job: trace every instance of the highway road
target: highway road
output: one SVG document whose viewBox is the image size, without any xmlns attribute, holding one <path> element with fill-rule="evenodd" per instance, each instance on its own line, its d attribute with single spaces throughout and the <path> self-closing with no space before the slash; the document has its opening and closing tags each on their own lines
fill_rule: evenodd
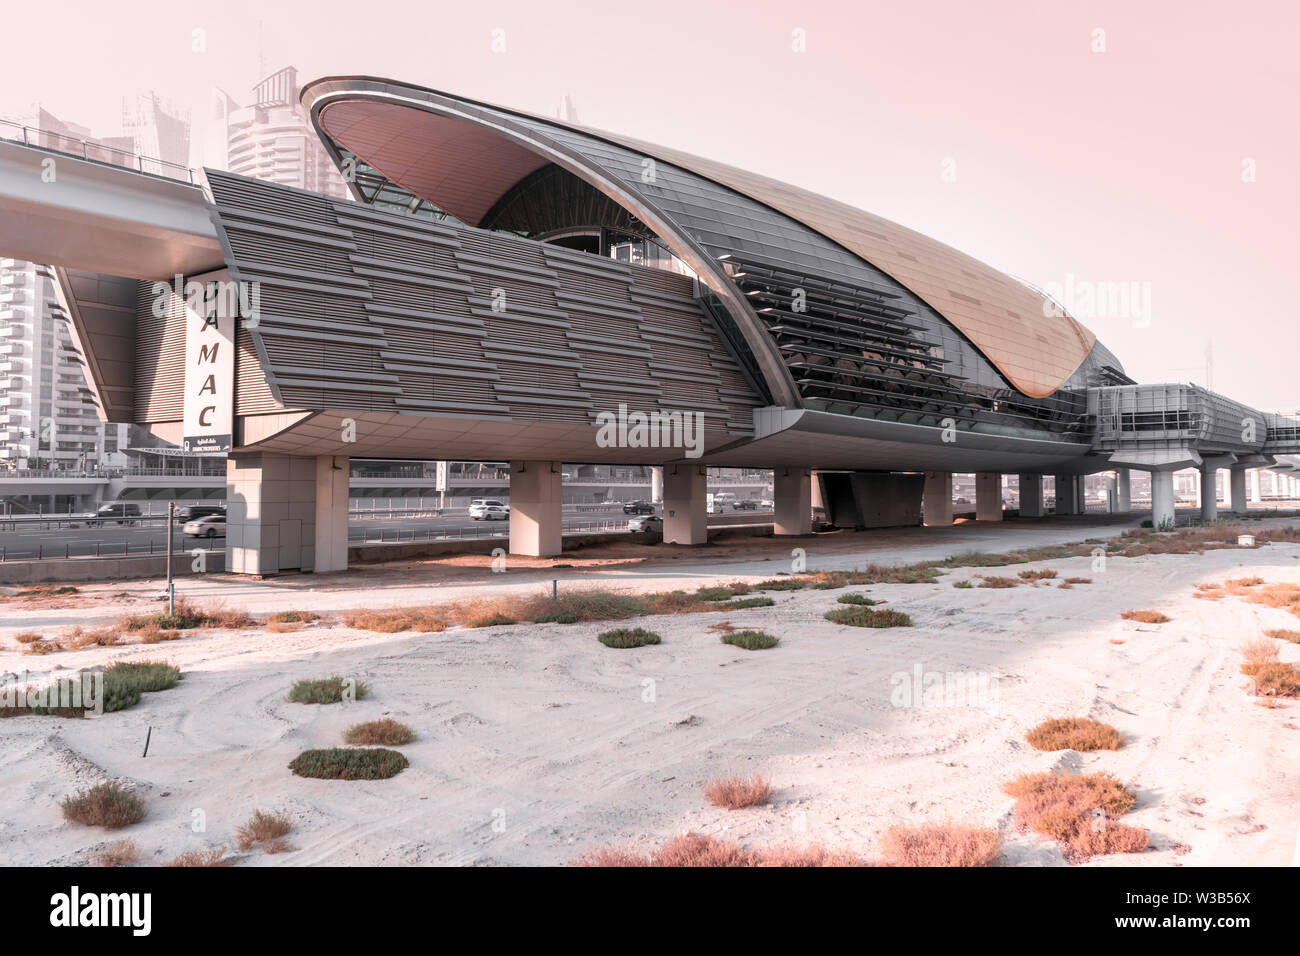
<svg viewBox="0 0 1300 956">
<path fill-rule="evenodd" d="M 25 560 L 43 558 L 164 554 L 167 546 L 165 519 L 154 518 L 127 525 L 107 524 L 97 527 L 68 527 L 68 521 L 15 524 L 16 530 L 0 523 L 0 560 Z M 440 517 L 355 518 L 349 522 L 349 542 L 353 545 L 508 536 L 508 520 L 478 521 L 460 515 Z M 625 531 L 631 516 L 624 515 L 620 505 L 604 509 L 565 513 L 564 524 L 566 535 L 594 531 Z M 771 521 L 771 512 L 742 511 L 710 516 L 710 524 L 744 524 Z M 175 527 L 172 533 L 173 546 L 180 551 L 204 544 L 204 539 L 191 538 Z M 210 544 L 214 550 L 224 549 L 224 537 L 215 537 Z"/>
</svg>

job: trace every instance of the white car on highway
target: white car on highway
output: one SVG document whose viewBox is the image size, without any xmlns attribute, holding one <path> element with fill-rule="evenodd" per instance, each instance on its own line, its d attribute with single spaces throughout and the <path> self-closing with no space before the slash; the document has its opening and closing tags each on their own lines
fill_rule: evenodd
<svg viewBox="0 0 1300 956">
<path fill-rule="evenodd" d="M 188 522 L 183 525 L 183 533 L 190 536 L 211 538 L 226 536 L 226 515 L 207 515 Z"/>
<path fill-rule="evenodd" d="M 509 510 L 505 502 L 499 499 L 473 499 L 469 507 L 469 516 L 475 520 L 483 520 L 486 516 L 485 511 L 490 508 L 495 508 L 504 509 L 507 517 Z"/>
<path fill-rule="evenodd" d="M 663 528 L 663 522 L 662 518 L 656 515 L 642 515 L 634 518 L 628 522 L 628 532 L 662 532 Z"/>
<path fill-rule="evenodd" d="M 508 506 L 498 503 L 484 504 L 477 513 L 471 508 L 471 516 L 476 520 L 501 520 L 508 519 L 510 515 L 510 510 Z"/>
</svg>

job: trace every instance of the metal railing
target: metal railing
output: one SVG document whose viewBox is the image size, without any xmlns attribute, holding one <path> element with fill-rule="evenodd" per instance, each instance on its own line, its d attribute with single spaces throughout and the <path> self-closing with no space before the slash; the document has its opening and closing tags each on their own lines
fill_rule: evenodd
<svg viewBox="0 0 1300 956">
<path fill-rule="evenodd" d="M 143 174 L 196 185 L 194 170 L 186 166 L 54 132 L 0 119 L 0 139 L 100 164 L 126 169 Z"/>
</svg>

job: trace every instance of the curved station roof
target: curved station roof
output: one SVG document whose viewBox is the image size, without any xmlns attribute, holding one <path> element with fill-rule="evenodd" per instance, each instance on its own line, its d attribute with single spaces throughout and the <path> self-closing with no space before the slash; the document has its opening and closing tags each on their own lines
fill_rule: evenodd
<svg viewBox="0 0 1300 956">
<path fill-rule="evenodd" d="M 1045 307 L 1045 299 L 1031 288 L 946 245 L 900 225 L 829 198 L 740 169 L 617 134 L 588 129 L 389 80 L 366 77 L 327 77 L 305 86 L 301 99 L 336 160 L 347 152 L 393 184 L 471 226 L 491 227 L 491 216 L 518 185 L 553 163 L 575 175 L 641 220 L 718 295 L 734 316 L 777 405 L 799 406 L 799 394 L 772 343 L 753 314 L 695 228 L 658 191 L 644 186 L 647 160 L 682 169 L 807 227 L 889 278 L 927 304 L 977 349 L 1011 386 L 1028 398 L 1044 398 L 1061 388 L 1090 356 L 1097 337 L 1074 319 Z"/>
</svg>

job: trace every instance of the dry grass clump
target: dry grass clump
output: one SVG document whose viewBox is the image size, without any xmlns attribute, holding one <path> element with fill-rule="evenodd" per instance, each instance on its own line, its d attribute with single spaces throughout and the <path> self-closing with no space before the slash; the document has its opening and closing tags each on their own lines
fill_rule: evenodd
<svg viewBox="0 0 1300 956">
<path fill-rule="evenodd" d="M 373 745 L 396 746 L 408 744 L 415 739 L 415 732 L 408 726 L 390 718 L 384 718 L 379 720 L 355 724 L 348 728 L 343 735 L 344 742 L 351 745 Z"/>
<path fill-rule="evenodd" d="M 1244 659 L 1240 672 L 1254 680 L 1255 694 L 1260 697 L 1282 697 L 1291 698 L 1300 697 L 1300 669 L 1291 664 L 1278 661 L 1278 646 L 1266 638 L 1253 638 L 1241 646 Z"/>
<path fill-rule="evenodd" d="M 881 603 L 865 594 L 850 593 L 837 597 L 837 603 L 851 605 L 870 607 Z"/>
<path fill-rule="evenodd" d="M 749 594 L 754 590 L 751 586 L 742 582 L 733 582 L 726 585 L 719 586 L 703 587 L 697 589 L 696 596 L 702 600 L 713 602 L 728 600 L 732 598 Z"/>
<path fill-rule="evenodd" d="M 26 655 L 42 656 L 52 653 L 63 651 L 64 647 L 58 642 L 46 640 L 39 640 L 24 645 L 22 653 Z"/>
<path fill-rule="evenodd" d="M 232 866 L 234 861 L 227 858 L 225 849 L 220 847 L 207 850 L 194 850 L 183 852 L 173 859 L 163 864 L 164 867 L 221 867 Z"/>
<path fill-rule="evenodd" d="M 443 631 L 447 626 L 446 612 L 443 608 L 423 607 L 375 609 L 362 608 L 345 611 L 340 617 L 348 628 L 384 633 L 395 633 L 409 630 L 425 633 L 435 633 Z"/>
<path fill-rule="evenodd" d="M 754 590 L 773 591 L 801 590 L 807 587 L 808 582 L 798 578 L 778 578 L 766 580 L 754 585 Z"/>
<path fill-rule="evenodd" d="M 1234 579 L 1229 579 L 1224 582 L 1225 588 L 1231 590 L 1253 587 L 1264 584 L 1264 579 L 1257 576 L 1251 576 Z"/>
<path fill-rule="evenodd" d="M 271 633 L 289 633 L 296 632 L 302 629 L 303 625 L 294 623 L 276 622 L 268 622 L 266 625 L 266 630 Z"/>
<path fill-rule="evenodd" d="M 1140 610 L 1130 610 L 1122 612 L 1121 617 L 1126 620 L 1136 621 L 1141 623 L 1156 624 L 1167 623 L 1171 619 L 1164 614 L 1155 610 L 1145 609 Z"/>
<path fill-rule="evenodd" d="M 143 802 L 116 782 L 107 782 L 89 788 L 64 798 L 61 804 L 64 817 L 69 820 L 91 826 L 102 826 L 108 829 L 116 829 L 137 823 L 145 817 L 146 811 Z"/>
<path fill-rule="evenodd" d="M 92 855 L 92 862 L 98 867 L 114 867 L 131 865 L 137 862 L 139 858 L 138 848 L 133 841 L 126 839 L 113 842 Z"/>
<path fill-rule="evenodd" d="M 113 646 L 119 644 L 121 637 L 121 631 L 119 627 L 110 626 L 88 629 L 78 625 L 60 635 L 61 641 L 73 649 L 83 649 L 94 646 Z"/>
<path fill-rule="evenodd" d="M 1300 643 L 1300 631 L 1284 629 L 1272 629 L 1265 632 L 1268 637 L 1293 643 Z"/>
<path fill-rule="evenodd" d="M 19 602 L 30 605 L 50 602 L 68 598 L 79 593 L 78 588 L 71 586 L 64 586 L 51 584 L 29 586 L 21 589 L 10 595 L 0 595 L 0 603 Z"/>
<path fill-rule="evenodd" d="M 1286 583 L 1264 584 L 1260 578 L 1246 578 L 1225 582 L 1223 593 L 1243 598 L 1249 602 L 1276 609 L 1286 610 L 1296 616 L 1300 616 L 1300 584 Z M 1257 582 L 1252 584 L 1240 584 L 1244 581 Z"/>
<path fill-rule="evenodd" d="M 1042 751 L 1074 750 L 1080 752 L 1089 752 L 1099 750 L 1119 750 L 1123 740 L 1115 728 L 1088 718 L 1061 718 L 1045 720 L 1026 734 L 1026 740 L 1036 749 Z"/>
<path fill-rule="evenodd" d="M 182 636 L 180 630 L 167 630 L 152 626 L 137 632 L 142 644 L 154 644 L 167 641 L 177 640 Z"/>
<path fill-rule="evenodd" d="M 759 773 L 747 778 L 732 774 L 709 781 L 705 787 L 706 798 L 715 806 L 733 810 L 763 805 L 769 801 L 774 791 L 770 782 Z"/>
<path fill-rule="evenodd" d="M 1015 814 L 1018 824 L 1057 841 L 1068 859 L 1076 861 L 1092 856 L 1120 852 L 1138 852 L 1146 848 L 1149 839 L 1145 831 L 1112 822 L 1136 805 L 1136 795 L 1109 773 L 1078 774 L 1045 772 L 1022 775 L 1003 785 L 1003 791 L 1016 799 Z"/>
<path fill-rule="evenodd" d="M 1016 578 L 1001 576 L 986 576 L 981 578 L 977 587 L 995 589 L 1004 589 L 1017 587 L 1021 582 Z"/>
<path fill-rule="evenodd" d="M 824 618 L 838 624 L 857 627 L 876 628 L 904 627 L 913 625 L 910 616 L 903 612 L 894 610 L 851 605 L 845 607 L 832 609 L 824 613 Z"/>
<path fill-rule="evenodd" d="M 238 848 L 242 853 L 260 844 L 282 844 L 281 838 L 290 832 L 293 826 L 292 820 L 288 815 L 267 813 L 257 809 L 248 822 L 237 829 Z"/>
<path fill-rule="evenodd" d="M 1072 585 L 1087 584 L 1091 584 L 1093 579 L 1086 577 L 1069 577 L 1064 579 L 1064 583 Z"/>
<path fill-rule="evenodd" d="M 829 589 L 880 584 L 934 584 L 942 573 L 939 562 L 921 562 L 912 565 L 890 566 L 871 563 L 860 570 L 830 571 L 804 575 L 802 579 L 817 589 Z"/>
<path fill-rule="evenodd" d="M 36 632 L 23 632 L 14 635 L 14 640 L 21 644 L 27 645 L 43 639 L 43 634 Z"/>
<path fill-rule="evenodd" d="M 831 850 L 815 845 L 804 847 L 779 846 L 764 850 L 752 850 L 704 834 L 688 833 L 671 839 L 658 849 L 648 854 L 625 848 L 610 847 L 591 850 L 577 858 L 573 865 L 595 867 L 747 867 L 780 866 L 814 867 L 823 866 L 866 866 L 865 862 L 849 852 Z"/>
<path fill-rule="evenodd" d="M 913 826 L 894 825 L 882 837 L 881 847 L 884 865 L 904 867 L 989 867 L 1001 853 L 1002 841 L 1000 833 L 995 829 L 946 822 Z"/>
<path fill-rule="evenodd" d="M 141 615 L 127 615 L 121 621 L 117 629 L 135 632 L 153 629 L 166 630 L 185 630 L 197 628 L 244 629 L 257 626 L 258 622 L 244 608 L 229 608 L 219 601 L 205 607 L 198 605 L 183 595 L 175 599 L 172 613 L 163 612 Z"/>
<path fill-rule="evenodd" d="M 1029 581 L 1049 580 L 1057 578 L 1057 571 L 1050 569 L 1038 569 L 1034 570 L 1025 570 L 1018 573 L 1018 578 Z"/>
</svg>

